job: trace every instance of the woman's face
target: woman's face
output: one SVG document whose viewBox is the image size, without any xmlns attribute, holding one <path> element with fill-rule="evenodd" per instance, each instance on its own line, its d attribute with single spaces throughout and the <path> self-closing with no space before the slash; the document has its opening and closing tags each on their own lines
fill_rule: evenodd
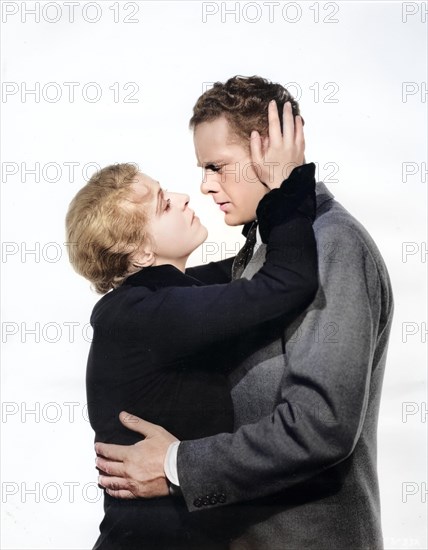
<svg viewBox="0 0 428 550">
<path fill-rule="evenodd" d="M 151 237 L 153 245 L 152 251 L 155 255 L 154 265 L 172 264 L 183 270 L 188 257 L 207 238 L 208 232 L 194 213 L 188 206 L 189 196 L 185 194 L 169 192 L 162 189 L 159 182 L 140 172 L 132 186 L 148 215 L 148 231 Z"/>
</svg>

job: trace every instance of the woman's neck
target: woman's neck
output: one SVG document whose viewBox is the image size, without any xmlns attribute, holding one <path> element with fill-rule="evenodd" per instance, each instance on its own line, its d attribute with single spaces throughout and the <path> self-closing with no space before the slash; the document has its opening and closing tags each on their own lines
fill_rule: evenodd
<svg viewBox="0 0 428 550">
<path fill-rule="evenodd" d="M 176 258 L 172 259 L 168 258 L 156 258 L 155 262 L 151 265 L 153 266 L 168 265 L 172 265 L 184 273 L 186 268 L 186 264 L 188 259 L 188 257 L 184 257 L 186 258 Z"/>
</svg>

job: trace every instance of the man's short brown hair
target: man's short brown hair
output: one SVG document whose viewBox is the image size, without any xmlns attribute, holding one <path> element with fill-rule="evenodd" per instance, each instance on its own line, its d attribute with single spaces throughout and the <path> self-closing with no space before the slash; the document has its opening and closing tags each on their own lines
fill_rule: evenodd
<svg viewBox="0 0 428 550">
<path fill-rule="evenodd" d="M 242 76 L 235 76 L 224 82 L 215 82 L 213 86 L 200 96 L 193 109 L 193 115 L 189 123 L 189 128 L 194 129 L 199 123 L 212 121 L 224 115 L 227 119 L 234 134 L 243 141 L 249 143 L 251 131 L 256 130 L 263 136 L 268 134 L 268 105 L 271 100 L 275 100 L 277 104 L 282 127 L 282 110 L 285 102 L 290 101 L 292 108 L 293 116 L 300 115 L 299 105 L 287 89 L 280 85 L 257 76 L 246 77 Z"/>
</svg>

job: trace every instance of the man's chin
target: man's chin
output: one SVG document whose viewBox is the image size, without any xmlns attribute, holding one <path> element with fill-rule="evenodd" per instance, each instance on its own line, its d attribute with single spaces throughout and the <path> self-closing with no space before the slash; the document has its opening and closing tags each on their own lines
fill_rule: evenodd
<svg viewBox="0 0 428 550">
<path fill-rule="evenodd" d="M 231 226 L 236 226 L 241 224 L 237 223 L 234 219 L 229 218 L 226 216 L 225 215 L 224 221 L 226 225 Z"/>
<path fill-rule="evenodd" d="M 224 217 L 224 221 L 226 225 L 231 226 L 241 226 L 253 220 L 249 219 L 249 220 L 239 218 L 238 216 L 233 216 L 235 215 L 226 213 Z"/>
<path fill-rule="evenodd" d="M 229 226 L 236 226 L 245 225 L 243 224 L 245 223 L 238 220 L 230 219 L 225 218 L 225 224 Z"/>
</svg>

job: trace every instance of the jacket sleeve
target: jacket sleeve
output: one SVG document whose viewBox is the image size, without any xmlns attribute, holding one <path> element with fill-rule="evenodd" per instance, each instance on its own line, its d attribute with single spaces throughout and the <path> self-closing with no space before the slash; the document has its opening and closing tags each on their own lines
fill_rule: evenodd
<svg viewBox="0 0 428 550">
<path fill-rule="evenodd" d="M 216 262 L 211 262 L 207 264 L 192 267 L 186 269 L 185 274 L 193 277 L 206 284 L 221 284 L 231 282 L 231 273 L 233 262 L 236 256 Z"/>
<path fill-rule="evenodd" d="M 194 441 L 184 441 L 179 445 L 177 462 L 180 485 L 189 510 L 198 510 L 208 491 L 222 496 L 213 507 L 250 500 L 274 494 L 306 480 L 346 459 L 353 451 L 360 435 L 366 414 L 375 348 L 383 330 L 379 330 L 381 318 L 382 289 L 377 267 L 369 251 L 352 228 L 335 225 L 329 227 L 318 240 L 320 255 L 320 286 L 315 300 L 302 316 L 294 342 L 288 342 L 279 403 L 271 414 L 252 424 L 242 426 L 233 434 L 226 433 Z M 336 254 L 321 259 L 322 250 L 333 250 Z"/>
<path fill-rule="evenodd" d="M 281 188 L 270 192 L 260 201 L 258 210 L 260 229 L 268 240 L 265 264 L 252 280 L 240 279 L 227 284 L 214 284 L 206 286 L 172 287 L 159 290 L 148 296 L 139 294 L 138 289 L 134 289 L 130 296 L 134 303 L 128 303 L 127 315 L 136 326 L 140 326 L 145 342 L 158 342 L 160 334 L 168 335 L 168 344 L 157 351 L 157 359 L 166 362 L 195 354 L 213 344 L 230 339 L 259 324 L 287 314 L 296 315 L 308 305 L 315 295 L 318 285 L 316 245 L 312 225 L 315 208 L 315 165 L 311 163 L 294 169 Z M 295 189 L 299 188 L 299 198 L 295 194 Z M 129 317 L 129 307 L 132 313 Z"/>
</svg>

